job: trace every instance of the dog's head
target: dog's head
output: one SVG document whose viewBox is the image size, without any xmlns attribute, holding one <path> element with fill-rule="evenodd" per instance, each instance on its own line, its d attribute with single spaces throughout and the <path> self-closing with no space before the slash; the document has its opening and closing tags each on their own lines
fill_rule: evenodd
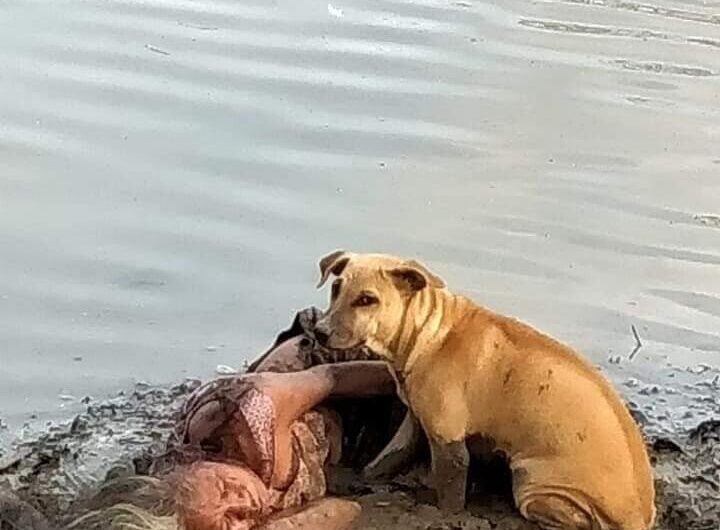
<svg viewBox="0 0 720 530">
<path fill-rule="evenodd" d="M 388 347 L 392 339 L 399 331 L 407 307 L 414 295 L 425 289 L 444 288 L 445 283 L 417 261 L 379 254 L 356 254 L 343 251 L 336 251 L 322 258 L 319 263 L 321 277 L 318 287 L 323 286 L 331 275 L 338 277 L 332 283 L 330 305 L 324 316 L 316 325 L 315 332 L 317 339 L 328 347 L 342 349 L 365 345 L 380 355 L 391 356 Z"/>
</svg>

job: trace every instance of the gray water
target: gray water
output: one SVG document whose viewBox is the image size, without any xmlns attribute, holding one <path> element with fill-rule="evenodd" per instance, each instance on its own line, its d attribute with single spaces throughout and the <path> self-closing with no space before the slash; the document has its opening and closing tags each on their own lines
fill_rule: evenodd
<svg viewBox="0 0 720 530">
<path fill-rule="evenodd" d="M 512 314 L 577 347 L 608 373 L 630 400 L 650 396 L 669 425 L 717 405 L 720 376 L 720 1 L 654 0 L 650 3 L 607 0 L 494 1 L 400 0 L 267 1 L 251 0 L 4 0 L 0 6 L 0 415 L 13 428 L 28 420 L 62 419 L 79 408 L 82 396 L 108 397 L 136 382 L 170 383 L 187 376 L 210 376 L 219 364 L 239 366 L 265 348 L 298 308 L 324 302 L 326 294 L 314 290 L 317 257 L 337 248 L 417 256 L 447 279 L 450 286 L 499 311 Z M 643 344 L 632 361 L 628 358 L 636 343 L 631 326 Z"/>
</svg>

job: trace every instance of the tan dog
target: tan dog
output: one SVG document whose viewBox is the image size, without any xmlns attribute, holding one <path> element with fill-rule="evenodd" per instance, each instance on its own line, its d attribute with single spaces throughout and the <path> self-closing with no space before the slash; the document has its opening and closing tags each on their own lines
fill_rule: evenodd
<svg viewBox="0 0 720 530">
<path fill-rule="evenodd" d="M 338 276 L 332 285 L 331 305 L 317 327 L 319 338 L 335 349 L 365 344 L 388 360 L 397 378 L 399 392 L 418 419 L 430 441 L 434 484 L 441 509 L 452 512 L 464 509 L 469 443 L 479 439 L 509 457 L 515 502 L 522 515 L 547 529 L 646 530 L 655 523 L 653 473 L 639 429 L 612 386 L 597 370 L 568 347 L 515 320 L 494 313 L 446 290 L 444 282 L 417 262 L 390 256 L 337 251 L 320 260 L 321 287 L 331 274 Z"/>
</svg>

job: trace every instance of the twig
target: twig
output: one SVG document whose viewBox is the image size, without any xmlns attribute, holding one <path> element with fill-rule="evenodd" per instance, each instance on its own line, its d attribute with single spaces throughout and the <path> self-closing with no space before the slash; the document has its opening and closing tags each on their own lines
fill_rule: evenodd
<svg viewBox="0 0 720 530">
<path fill-rule="evenodd" d="M 157 47 L 150 44 L 145 44 L 145 48 L 150 51 L 161 55 L 169 56 L 171 54 L 170 53 Z"/>
<path fill-rule="evenodd" d="M 635 339 L 636 343 L 634 348 L 630 354 L 629 356 L 629 360 L 633 360 L 636 355 L 640 349 L 643 345 L 638 334 L 636 327 L 633 325 L 631 325 L 631 329 Z"/>
<path fill-rule="evenodd" d="M 192 23 L 189 23 L 178 21 L 178 25 L 185 27 L 202 31 L 216 31 L 220 28 L 215 26 L 210 26 L 200 25 Z"/>
</svg>

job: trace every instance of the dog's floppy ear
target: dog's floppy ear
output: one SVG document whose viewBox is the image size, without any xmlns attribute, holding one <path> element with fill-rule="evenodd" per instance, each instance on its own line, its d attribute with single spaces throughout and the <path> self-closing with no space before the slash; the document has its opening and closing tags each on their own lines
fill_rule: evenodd
<svg viewBox="0 0 720 530">
<path fill-rule="evenodd" d="M 331 274 L 340 275 L 349 261 L 351 256 L 345 250 L 337 250 L 320 259 L 319 265 L 321 276 L 316 288 L 320 288 L 324 285 Z"/>
<path fill-rule="evenodd" d="M 413 259 L 410 259 L 405 262 L 406 265 L 412 268 L 414 268 L 420 271 L 425 275 L 429 285 L 434 288 L 442 289 L 446 287 L 446 283 L 441 278 L 430 271 L 424 265 Z"/>
<path fill-rule="evenodd" d="M 444 288 L 445 284 L 443 280 L 429 271 L 426 267 L 414 260 L 406 260 L 403 265 L 389 271 L 391 276 L 399 288 L 414 291 L 418 291 L 423 289 L 428 286 L 435 288 Z"/>
</svg>

